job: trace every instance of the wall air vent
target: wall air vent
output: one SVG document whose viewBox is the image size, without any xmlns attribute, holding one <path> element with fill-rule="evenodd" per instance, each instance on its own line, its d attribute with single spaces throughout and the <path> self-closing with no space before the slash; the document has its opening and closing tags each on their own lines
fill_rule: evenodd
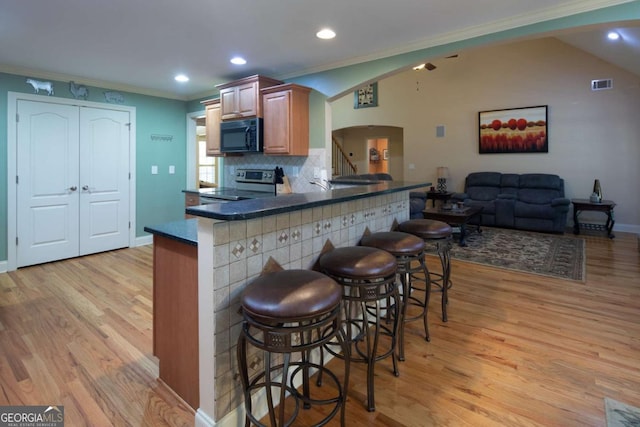
<svg viewBox="0 0 640 427">
<path fill-rule="evenodd" d="M 597 80 L 592 80 L 591 83 L 591 90 L 594 91 L 609 89 L 612 89 L 613 85 L 613 80 L 611 79 L 601 79 Z"/>
</svg>

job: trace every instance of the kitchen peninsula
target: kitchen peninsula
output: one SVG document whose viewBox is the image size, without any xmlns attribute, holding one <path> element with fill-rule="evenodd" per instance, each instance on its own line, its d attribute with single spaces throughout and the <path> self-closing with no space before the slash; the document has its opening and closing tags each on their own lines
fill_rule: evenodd
<svg viewBox="0 0 640 427">
<path fill-rule="evenodd" d="M 311 268 L 329 240 L 334 247 L 357 245 L 366 228 L 373 232 L 390 230 L 394 221 L 401 222 L 409 218 L 409 191 L 430 186 L 429 182 L 384 181 L 376 184 L 355 186 L 323 192 L 314 192 L 232 202 L 218 202 L 186 208 L 186 213 L 197 217 L 198 334 L 199 352 L 199 407 L 196 414 L 196 426 L 239 425 L 243 422 L 241 385 L 237 373 L 235 348 L 242 320 L 239 310 L 239 297 L 245 285 L 258 276 L 267 262 L 272 259 L 286 269 Z M 249 355 L 257 368 L 262 365 L 262 353 L 255 351 Z"/>
</svg>

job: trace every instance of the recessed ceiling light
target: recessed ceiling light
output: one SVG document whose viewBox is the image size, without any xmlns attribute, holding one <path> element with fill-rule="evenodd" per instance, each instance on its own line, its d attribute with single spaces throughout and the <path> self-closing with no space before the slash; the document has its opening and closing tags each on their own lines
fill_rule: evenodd
<svg viewBox="0 0 640 427">
<path fill-rule="evenodd" d="M 608 33 L 607 37 L 611 40 L 617 40 L 621 37 L 620 36 L 617 32 L 613 31 L 612 31 Z"/>
<path fill-rule="evenodd" d="M 335 38 L 336 34 L 334 31 L 328 28 L 324 28 L 316 33 L 316 36 L 321 39 L 325 39 L 326 40 Z"/>
<path fill-rule="evenodd" d="M 240 57 L 234 57 L 229 61 L 233 64 L 238 65 L 243 65 L 247 63 L 247 62 L 244 58 Z"/>
<path fill-rule="evenodd" d="M 183 74 L 180 74 L 175 76 L 175 80 L 182 83 L 187 82 L 189 81 L 189 77 Z"/>
</svg>

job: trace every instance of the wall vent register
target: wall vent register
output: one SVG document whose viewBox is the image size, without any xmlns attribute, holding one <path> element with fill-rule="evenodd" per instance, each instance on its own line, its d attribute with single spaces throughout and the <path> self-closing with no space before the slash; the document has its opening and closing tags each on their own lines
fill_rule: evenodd
<svg viewBox="0 0 640 427">
<path fill-rule="evenodd" d="M 611 79 L 601 79 L 597 80 L 592 80 L 591 83 L 591 90 L 594 91 L 601 90 L 612 89 L 613 85 L 613 80 Z"/>
</svg>

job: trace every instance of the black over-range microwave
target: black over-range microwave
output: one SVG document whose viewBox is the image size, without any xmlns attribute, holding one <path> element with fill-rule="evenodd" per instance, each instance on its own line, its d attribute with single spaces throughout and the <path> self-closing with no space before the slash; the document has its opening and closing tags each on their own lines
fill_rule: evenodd
<svg viewBox="0 0 640 427">
<path fill-rule="evenodd" d="M 263 122 L 261 118 L 252 118 L 250 119 L 245 119 L 221 122 L 220 129 L 220 136 L 221 152 L 231 153 L 246 152 L 259 152 L 263 151 L 263 143 L 262 139 L 263 127 Z"/>
</svg>

